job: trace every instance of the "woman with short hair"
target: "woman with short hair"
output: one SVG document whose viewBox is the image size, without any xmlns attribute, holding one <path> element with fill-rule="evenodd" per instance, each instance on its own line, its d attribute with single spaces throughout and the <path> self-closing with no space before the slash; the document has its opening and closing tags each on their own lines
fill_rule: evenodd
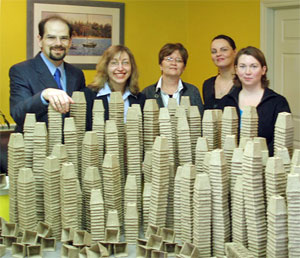
<svg viewBox="0 0 300 258">
<path fill-rule="evenodd" d="M 161 72 L 161 76 L 158 82 L 147 87 L 141 92 L 145 95 L 147 99 L 156 99 L 157 103 L 159 107 L 167 107 L 169 98 L 175 98 L 180 105 L 181 96 L 189 96 L 191 105 L 195 105 L 198 106 L 200 113 L 203 114 L 203 106 L 199 91 L 197 87 L 191 84 L 184 82 L 180 78 L 186 67 L 187 62 L 188 58 L 188 52 L 181 43 L 166 43 L 161 49 L 159 53 L 159 63 Z"/>
</svg>

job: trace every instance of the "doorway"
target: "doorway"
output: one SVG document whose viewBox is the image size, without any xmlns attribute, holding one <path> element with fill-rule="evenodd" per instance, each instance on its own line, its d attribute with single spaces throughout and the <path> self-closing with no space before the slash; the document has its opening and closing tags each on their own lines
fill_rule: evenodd
<svg viewBox="0 0 300 258">
<path fill-rule="evenodd" d="M 261 31 L 260 35 L 261 43 L 261 50 L 265 53 L 269 69 L 268 73 L 268 77 L 270 81 L 270 87 L 278 93 L 286 97 L 289 103 L 292 112 L 294 123 L 294 148 L 300 149 L 300 0 L 289 0 L 285 1 L 269 0 L 261 0 Z"/>
</svg>

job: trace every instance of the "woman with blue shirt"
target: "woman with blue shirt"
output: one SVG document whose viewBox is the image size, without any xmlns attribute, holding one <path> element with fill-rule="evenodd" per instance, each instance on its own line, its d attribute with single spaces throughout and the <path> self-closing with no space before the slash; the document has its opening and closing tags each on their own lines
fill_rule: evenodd
<svg viewBox="0 0 300 258">
<path fill-rule="evenodd" d="M 97 72 L 93 81 L 84 91 L 85 93 L 87 105 L 87 130 L 91 130 L 92 126 L 92 113 L 93 103 L 95 99 L 102 99 L 105 110 L 105 120 L 109 120 L 109 114 L 108 110 L 111 92 L 120 91 L 122 94 L 124 102 L 124 116 L 126 120 L 127 108 L 133 104 L 140 104 L 143 110 L 145 99 L 144 95 L 139 92 L 138 81 L 138 75 L 137 66 L 133 55 L 129 49 L 122 45 L 115 45 L 108 48 L 103 54 L 96 68 Z"/>
</svg>

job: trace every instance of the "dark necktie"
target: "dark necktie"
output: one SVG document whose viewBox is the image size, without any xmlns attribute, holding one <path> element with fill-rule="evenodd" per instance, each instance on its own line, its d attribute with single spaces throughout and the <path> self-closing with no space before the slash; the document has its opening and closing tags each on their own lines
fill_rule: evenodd
<svg viewBox="0 0 300 258">
<path fill-rule="evenodd" d="M 60 79 L 61 79 L 61 73 L 59 69 L 57 68 L 54 74 L 54 78 L 57 84 L 59 89 L 63 90 L 63 87 L 62 87 Z"/>
</svg>

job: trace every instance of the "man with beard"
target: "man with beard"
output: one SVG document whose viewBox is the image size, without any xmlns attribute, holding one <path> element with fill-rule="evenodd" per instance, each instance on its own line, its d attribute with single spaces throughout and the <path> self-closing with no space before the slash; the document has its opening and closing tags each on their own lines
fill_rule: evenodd
<svg viewBox="0 0 300 258">
<path fill-rule="evenodd" d="M 73 91 L 78 91 L 85 87 L 85 81 L 83 73 L 81 70 L 65 62 L 64 59 L 71 45 L 72 28 L 68 21 L 58 16 L 51 16 L 39 22 L 39 31 L 38 40 L 41 51 L 34 58 L 12 66 L 9 72 L 10 80 L 10 112 L 17 125 L 16 131 L 22 132 L 26 113 L 35 113 L 37 121 L 42 122 L 47 122 L 47 112 L 49 103 L 57 111 L 63 114 L 69 113 L 70 104 L 74 103 L 71 97 Z"/>
</svg>

